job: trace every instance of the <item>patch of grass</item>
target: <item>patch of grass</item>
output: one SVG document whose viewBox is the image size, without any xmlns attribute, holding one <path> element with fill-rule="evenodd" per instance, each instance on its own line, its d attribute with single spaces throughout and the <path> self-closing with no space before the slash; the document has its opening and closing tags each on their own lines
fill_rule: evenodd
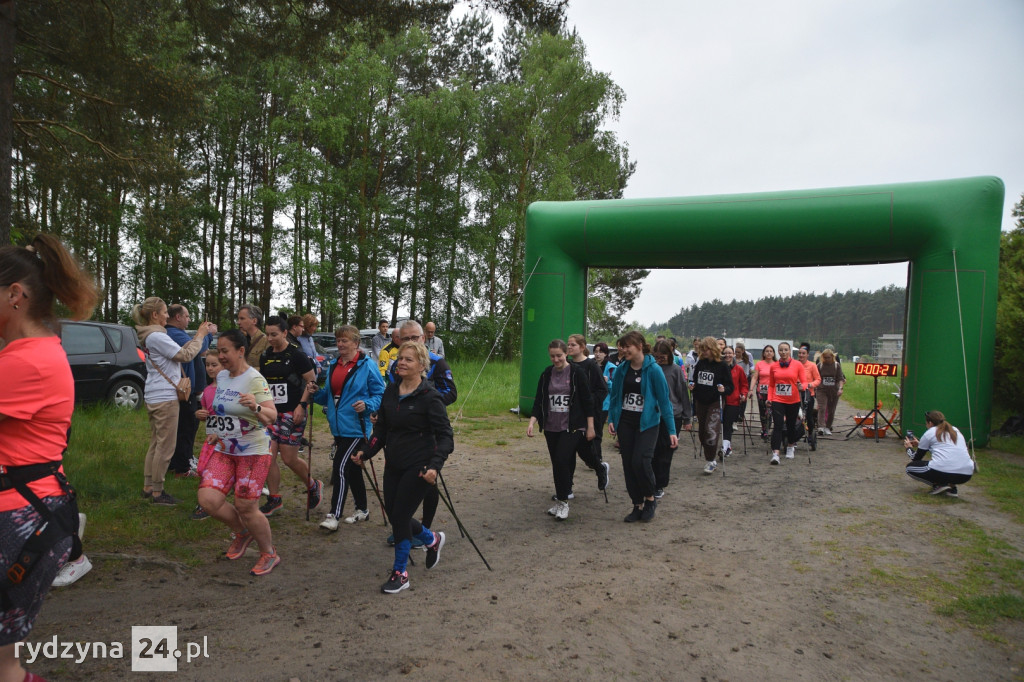
<svg viewBox="0 0 1024 682">
<path fill-rule="evenodd" d="M 484 365 L 483 360 L 463 361 L 451 362 L 452 371 L 457 383 L 458 399 L 449 409 L 449 414 L 453 418 L 461 411 L 463 417 L 484 416 L 508 414 L 510 409 L 518 405 L 519 383 L 519 361 L 497 360 L 493 358 Z"/>
<path fill-rule="evenodd" d="M 1024 456 L 1024 436 L 991 436 L 989 443 L 989 448 L 1017 455 Z M 992 424 L 996 424 L 995 419 Z"/>
<path fill-rule="evenodd" d="M 863 413 L 872 409 L 874 398 L 874 378 L 867 376 L 854 376 L 852 363 L 848 369 L 844 363 L 844 371 L 847 381 L 844 387 L 842 398 L 852 406 Z M 892 393 L 900 390 L 899 382 L 893 379 L 878 379 L 878 398 L 883 406 L 883 413 L 888 417 L 892 410 L 895 403 L 895 399 Z"/>
<path fill-rule="evenodd" d="M 216 554 L 215 548 L 224 543 L 227 532 L 222 524 L 210 521 L 199 523 L 190 520 L 189 515 L 196 501 L 197 479 L 167 479 L 164 489 L 184 502 L 175 508 L 157 507 L 141 497 L 144 462 L 150 438 L 146 409 L 130 411 L 107 405 L 76 407 L 72 422 L 71 437 L 65 461 L 65 471 L 77 491 L 80 511 L 88 515 L 84 540 L 86 551 L 165 556 L 194 566 Z"/>
<path fill-rule="evenodd" d="M 998 456 L 986 450 L 978 450 L 980 472 L 972 478 L 970 483 L 981 487 L 987 495 L 994 500 L 1001 510 L 1013 516 L 1017 523 L 1024 524 L 1024 497 L 1021 493 L 1024 489 L 1024 458 L 1007 458 Z"/>
</svg>

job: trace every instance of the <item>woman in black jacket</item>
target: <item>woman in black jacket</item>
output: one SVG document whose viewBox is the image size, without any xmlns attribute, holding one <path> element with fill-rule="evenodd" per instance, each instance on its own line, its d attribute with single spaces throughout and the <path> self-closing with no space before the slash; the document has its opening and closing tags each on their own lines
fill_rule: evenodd
<svg viewBox="0 0 1024 682">
<path fill-rule="evenodd" d="M 734 390 L 730 368 L 721 359 L 722 349 L 715 338 L 708 336 L 699 343 L 699 357 L 689 381 L 689 386 L 693 395 L 694 413 L 698 420 L 699 434 L 706 461 L 704 473 L 711 474 L 717 469 L 717 455 L 719 443 L 719 430 L 722 426 L 722 400 Z"/>
<path fill-rule="evenodd" d="M 587 373 L 588 383 L 594 401 L 595 437 L 590 441 L 581 438 L 577 444 L 577 455 L 597 475 L 598 491 L 604 491 L 608 482 L 609 464 L 603 460 L 602 445 L 602 431 L 607 414 L 602 412 L 602 406 L 608 394 L 608 387 L 603 375 L 603 368 L 595 358 L 588 357 L 586 339 L 582 334 L 574 334 L 569 336 L 567 343 L 569 361 L 579 366 Z"/>
<path fill-rule="evenodd" d="M 427 549 L 426 568 L 430 569 L 437 565 L 446 538 L 443 532 L 433 532 L 412 516 L 432 485 L 436 485 L 437 476 L 448 456 L 454 449 L 453 434 L 442 397 L 425 378 L 430 359 L 423 343 L 409 341 L 401 345 L 395 367 L 400 381 L 389 384 L 384 393 L 366 454 L 359 452 L 351 458 L 358 465 L 384 448 L 386 456 L 383 483 L 386 513 L 392 525 L 395 541 L 395 560 L 388 580 L 382 587 L 382 592 L 393 594 L 409 587 L 407 567 L 412 538 L 417 537 Z"/>
<path fill-rule="evenodd" d="M 540 378 L 526 435 L 532 437 L 536 426 L 539 422 L 546 438 L 553 469 L 556 504 L 547 512 L 558 520 L 567 519 L 569 510 L 568 501 L 572 493 L 577 447 L 582 436 L 591 441 L 595 438 L 594 421 L 594 403 L 587 374 L 584 369 L 567 361 L 568 346 L 561 339 L 555 339 L 549 345 L 549 355 L 552 365 L 543 372 Z"/>
</svg>

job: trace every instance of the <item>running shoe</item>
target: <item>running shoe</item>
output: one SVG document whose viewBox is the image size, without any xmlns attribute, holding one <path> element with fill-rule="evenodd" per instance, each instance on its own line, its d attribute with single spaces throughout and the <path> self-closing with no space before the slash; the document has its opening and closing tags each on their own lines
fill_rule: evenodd
<svg viewBox="0 0 1024 682">
<path fill-rule="evenodd" d="M 950 489 L 945 492 L 946 497 L 958 498 L 958 491 L 956 485 L 950 487 Z"/>
<path fill-rule="evenodd" d="M 191 515 L 189 519 L 196 521 L 204 520 L 210 518 L 210 515 L 199 505 L 197 505 Z"/>
<path fill-rule="evenodd" d="M 282 561 L 276 551 L 270 554 L 261 552 L 259 560 L 254 567 L 250 570 L 250 574 L 254 576 L 261 576 L 269 573 Z"/>
<path fill-rule="evenodd" d="M 732 452 L 733 452 L 731 447 L 729 447 L 725 449 L 724 453 L 724 457 L 728 457 L 731 456 Z"/>
<path fill-rule="evenodd" d="M 383 585 L 381 589 L 383 593 L 394 594 L 399 592 L 409 587 L 409 581 L 407 572 L 400 572 L 393 569 L 387 582 Z"/>
<path fill-rule="evenodd" d="M 770 462 L 771 465 L 779 465 L 780 463 L 780 459 L 778 453 L 773 453 Z"/>
<path fill-rule="evenodd" d="M 664 497 L 665 493 L 664 489 L 659 488 L 655 492 L 654 496 L 656 500 L 660 500 Z"/>
<path fill-rule="evenodd" d="M 567 501 L 558 501 L 555 507 L 555 514 L 554 512 L 555 519 L 559 521 L 567 519 L 569 514 L 569 505 Z"/>
<path fill-rule="evenodd" d="M 367 510 L 362 510 L 356 509 L 353 515 L 349 516 L 344 519 L 345 523 L 350 524 L 354 524 L 360 521 L 364 521 L 368 519 L 369 515 Z"/>
<path fill-rule="evenodd" d="M 323 483 L 321 480 L 314 480 L 312 485 L 307 490 L 307 509 L 312 510 L 316 509 L 320 504 L 322 499 Z"/>
<path fill-rule="evenodd" d="M 57 574 L 52 583 L 53 587 L 62 587 L 67 586 L 75 582 L 87 573 L 92 569 L 92 563 L 84 553 L 78 560 L 69 562 L 64 565 Z"/>
<path fill-rule="evenodd" d="M 713 474 L 716 470 L 718 466 L 717 461 L 712 460 L 707 463 L 703 470 L 704 474 Z"/>
<path fill-rule="evenodd" d="M 952 489 L 953 486 L 946 484 L 935 484 L 930 492 L 931 495 L 938 495 L 946 492 Z"/>
<path fill-rule="evenodd" d="M 180 500 L 171 496 L 167 492 L 162 492 L 158 495 L 153 495 L 151 499 L 153 504 L 161 506 L 175 506 L 179 504 Z"/>
<path fill-rule="evenodd" d="M 248 531 L 241 533 L 231 533 L 232 542 L 224 555 L 231 560 L 235 560 L 243 556 L 247 548 L 253 540 L 253 535 Z"/>
<path fill-rule="evenodd" d="M 439 531 L 434 533 L 435 537 L 434 543 L 427 547 L 425 563 L 427 569 L 431 569 L 437 565 L 440 559 L 441 551 L 445 543 L 446 539 L 445 533 Z"/>
<path fill-rule="evenodd" d="M 824 435 L 827 436 L 831 436 L 833 435 L 831 429 L 827 428 L 825 428 L 824 431 Z"/>
<path fill-rule="evenodd" d="M 260 512 L 267 516 L 271 516 L 277 511 L 283 508 L 282 496 L 268 496 L 267 502 L 260 506 Z"/>
<path fill-rule="evenodd" d="M 574 494 L 571 490 L 567 498 L 569 500 L 573 500 L 574 498 Z M 553 494 L 551 498 L 552 500 L 557 502 L 558 500 L 557 494 Z"/>
<path fill-rule="evenodd" d="M 791 446 L 788 446 L 786 451 L 785 458 L 790 459 L 794 459 L 795 457 L 795 447 Z"/>
<path fill-rule="evenodd" d="M 657 505 L 657 500 L 649 500 L 644 502 L 644 505 L 641 511 L 640 522 L 650 522 L 654 518 Z"/>
<path fill-rule="evenodd" d="M 643 511 L 640 507 L 634 506 L 633 510 L 624 518 L 624 522 L 630 523 L 640 521 Z"/>
<path fill-rule="evenodd" d="M 608 462 L 602 461 L 597 469 L 598 487 L 599 491 L 603 491 L 607 488 L 610 470 L 610 466 Z"/>
<path fill-rule="evenodd" d="M 336 531 L 338 528 L 338 518 L 332 514 L 328 514 L 324 520 L 319 524 L 320 528 L 330 531 Z"/>
</svg>

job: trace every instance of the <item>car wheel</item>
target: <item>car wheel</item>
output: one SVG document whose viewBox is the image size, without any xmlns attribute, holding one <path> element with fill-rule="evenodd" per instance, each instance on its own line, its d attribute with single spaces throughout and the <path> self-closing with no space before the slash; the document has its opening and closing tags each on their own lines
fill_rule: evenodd
<svg viewBox="0 0 1024 682">
<path fill-rule="evenodd" d="M 137 409 L 141 407 L 143 403 L 143 393 L 141 387 L 134 381 L 123 379 L 115 383 L 111 388 L 108 394 L 108 400 L 116 406 L 127 409 Z"/>
</svg>

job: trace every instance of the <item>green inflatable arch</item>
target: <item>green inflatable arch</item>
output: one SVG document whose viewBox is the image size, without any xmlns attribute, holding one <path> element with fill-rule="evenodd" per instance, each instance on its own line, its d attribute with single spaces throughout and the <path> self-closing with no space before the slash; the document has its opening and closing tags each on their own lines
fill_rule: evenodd
<svg viewBox="0 0 1024 682">
<path fill-rule="evenodd" d="M 538 376 L 548 362 L 546 348 L 550 340 L 585 330 L 587 267 L 645 267 L 680 268 L 769 267 L 869 264 L 909 261 L 908 290 L 902 381 L 905 427 L 923 434 L 925 410 L 938 409 L 980 445 L 986 444 L 990 425 L 998 262 L 1004 187 L 999 177 L 983 177 L 918 183 L 723 196 L 569 202 L 536 202 L 528 208 L 526 230 L 526 284 L 523 303 L 523 344 L 519 406 L 523 414 L 531 409 Z"/>
</svg>

